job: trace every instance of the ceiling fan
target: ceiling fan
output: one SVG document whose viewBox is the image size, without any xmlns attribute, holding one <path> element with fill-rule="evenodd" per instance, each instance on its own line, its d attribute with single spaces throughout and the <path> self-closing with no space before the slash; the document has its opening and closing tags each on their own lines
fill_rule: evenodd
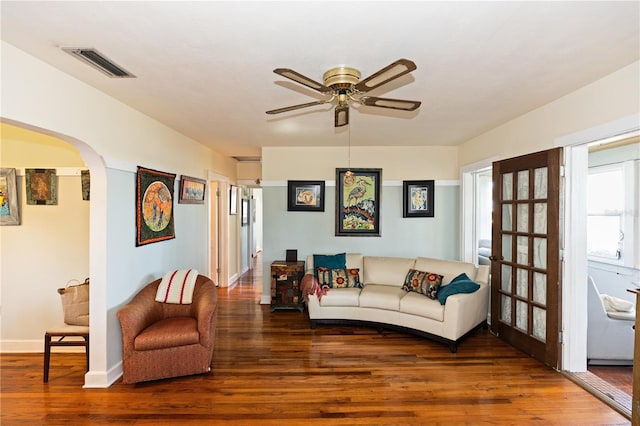
<svg viewBox="0 0 640 426">
<path fill-rule="evenodd" d="M 276 114 L 313 106 L 331 103 L 335 103 L 334 116 L 334 127 L 346 126 L 349 122 L 349 100 L 363 105 L 409 111 L 413 111 L 421 105 L 421 101 L 404 100 L 367 96 L 367 92 L 411 72 L 417 68 L 413 61 L 405 59 L 399 59 L 363 80 L 360 80 L 361 75 L 359 71 L 353 68 L 345 67 L 338 67 L 331 69 L 324 73 L 323 78 L 324 85 L 315 81 L 291 69 L 285 68 L 277 68 L 273 72 L 308 87 L 328 96 L 327 99 L 266 111 L 267 114 Z"/>
</svg>

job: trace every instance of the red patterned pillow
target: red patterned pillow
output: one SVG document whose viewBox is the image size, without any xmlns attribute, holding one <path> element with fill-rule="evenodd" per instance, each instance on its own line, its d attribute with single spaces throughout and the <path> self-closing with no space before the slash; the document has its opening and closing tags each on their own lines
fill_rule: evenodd
<svg viewBox="0 0 640 426">
<path fill-rule="evenodd" d="M 321 287 L 334 288 L 357 288 L 362 287 L 359 278 L 359 269 L 355 268 L 351 269 L 345 269 L 341 268 L 337 269 L 331 269 L 324 267 L 318 267 L 317 270 L 318 282 Z"/>
<path fill-rule="evenodd" d="M 402 288 L 406 291 L 411 291 L 420 293 L 432 299 L 437 299 L 437 293 L 442 283 L 444 277 L 438 274 L 410 269 L 405 278 L 405 281 Z"/>
</svg>

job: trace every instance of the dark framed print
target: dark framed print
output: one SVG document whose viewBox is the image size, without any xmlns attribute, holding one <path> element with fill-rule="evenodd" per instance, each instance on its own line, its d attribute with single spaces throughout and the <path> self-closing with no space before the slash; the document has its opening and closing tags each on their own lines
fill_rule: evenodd
<svg viewBox="0 0 640 426">
<path fill-rule="evenodd" d="M 403 181 L 403 217 L 434 217 L 434 180 L 413 180 L 411 181 Z"/>
<path fill-rule="evenodd" d="M 25 179 L 27 204 L 32 205 L 57 205 L 57 178 L 55 169 L 45 169 L 27 168 L 25 171 Z"/>
<path fill-rule="evenodd" d="M 88 170 L 81 170 L 81 183 L 82 199 L 86 201 L 90 201 L 90 171 Z"/>
<path fill-rule="evenodd" d="M 242 199 L 241 206 L 241 226 L 245 226 L 248 225 L 249 221 L 249 200 L 247 199 Z"/>
<path fill-rule="evenodd" d="M 174 226 L 173 201 L 175 174 L 167 173 L 138 166 L 137 174 L 136 195 L 136 246 L 139 246 L 175 238 Z"/>
<path fill-rule="evenodd" d="M 237 201 L 238 187 L 232 185 L 230 186 L 229 199 L 229 214 L 232 215 L 237 215 Z"/>
<path fill-rule="evenodd" d="M 325 198 L 325 181 L 313 181 L 291 180 L 288 183 L 288 211 L 307 211 L 324 212 Z"/>
<path fill-rule="evenodd" d="M 382 176 L 382 169 L 376 168 L 360 168 L 354 169 L 336 168 L 336 223 L 335 236 L 380 236 L 380 207 Z"/>
<path fill-rule="evenodd" d="M 188 204 L 204 204 L 206 184 L 205 180 L 182 175 L 180 181 L 180 188 L 178 202 Z"/>
<path fill-rule="evenodd" d="M 19 225 L 20 221 L 18 197 L 16 181 L 16 168 L 0 168 L 0 225 Z"/>
</svg>

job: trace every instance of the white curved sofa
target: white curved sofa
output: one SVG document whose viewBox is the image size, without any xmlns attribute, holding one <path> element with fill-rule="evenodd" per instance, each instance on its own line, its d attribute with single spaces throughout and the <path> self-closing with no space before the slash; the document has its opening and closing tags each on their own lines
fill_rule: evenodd
<svg viewBox="0 0 640 426">
<path fill-rule="evenodd" d="M 346 258 L 346 267 L 359 269 L 362 288 L 332 288 L 320 298 L 315 294 L 309 295 L 307 305 L 312 329 L 319 323 L 331 323 L 354 322 L 384 328 L 392 328 L 415 333 L 448 344 L 451 352 L 456 352 L 458 342 L 468 333 L 487 321 L 489 300 L 489 267 L 485 265 L 479 267 L 470 263 L 421 257 L 411 258 L 367 256 L 347 253 Z M 444 275 L 442 286 L 446 285 L 459 274 L 466 273 L 469 278 L 479 284 L 480 288 L 473 293 L 457 294 L 448 297 L 444 305 L 417 292 L 408 292 L 402 289 L 409 268 Z M 314 274 L 313 256 L 308 256 L 306 263 L 306 274 Z"/>
</svg>

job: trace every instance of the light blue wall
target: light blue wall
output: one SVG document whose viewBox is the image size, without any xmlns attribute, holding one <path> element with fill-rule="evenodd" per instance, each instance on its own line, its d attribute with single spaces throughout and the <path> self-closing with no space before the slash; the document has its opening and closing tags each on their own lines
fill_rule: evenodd
<svg viewBox="0 0 640 426">
<path fill-rule="evenodd" d="M 438 185 L 436 181 L 434 218 L 402 218 L 402 185 L 383 186 L 381 197 L 381 237 L 335 237 L 335 186 L 326 186 L 325 212 L 287 212 L 287 186 L 263 187 L 264 238 L 263 273 L 263 300 L 268 299 L 270 292 L 270 265 L 272 261 L 284 259 L 286 249 L 298 249 L 298 260 L 305 260 L 307 256 L 316 253 L 328 253 L 347 252 L 383 256 L 412 257 L 420 256 L 459 260 L 460 220 L 460 188 L 456 185 Z"/>
<path fill-rule="evenodd" d="M 207 228 L 207 207 L 202 204 L 178 204 L 179 174 L 174 183 L 174 203 L 173 207 L 175 238 L 157 243 L 136 247 L 135 222 L 136 188 L 136 173 L 128 170 L 107 169 L 109 199 L 119 200 L 110 204 L 108 215 L 108 229 L 109 241 L 107 255 L 109 264 L 118 266 L 109 270 L 107 282 L 107 339 L 110 343 L 108 347 L 107 360 L 109 365 L 114 365 L 122 359 L 121 328 L 115 313 L 125 304 L 143 287 L 150 282 L 161 277 L 168 271 L 176 269 L 188 269 L 193 268 L 204 274 L 207 269 L 207 237 L 203 230 Z"/>
</svg>

